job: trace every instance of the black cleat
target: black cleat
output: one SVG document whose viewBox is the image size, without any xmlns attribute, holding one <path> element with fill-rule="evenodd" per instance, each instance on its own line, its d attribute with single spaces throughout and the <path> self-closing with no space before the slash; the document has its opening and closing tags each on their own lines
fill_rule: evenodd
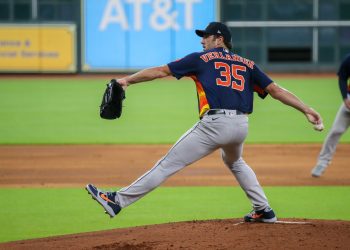
<svg viewBox="0 0 350 250">
<path fill-rule="evenodd" d="M 266 208 L 261 210 L 255 211 L 254 210 L 248 214 L 244 216 L 244 221 L 247 222 L 260 222 L 269 223 L 273 223 L 277 221 L 277 219 L 274 212 L 270 207 L 266 207 Z"/>
<path fill-rule="evenodd" d="M 87 184 L 86 189 L 91 196 L 95 200 L 101 205 L 102 205 L 105 210 L 105 213 L 110 215 L 109 216 L 112 218 L 116 215 L 121 211 L 121 207 L 120 206 L 115 200 L 116 192 L 107 192 L 100 190 L 92 184 Z"/>
</svg>

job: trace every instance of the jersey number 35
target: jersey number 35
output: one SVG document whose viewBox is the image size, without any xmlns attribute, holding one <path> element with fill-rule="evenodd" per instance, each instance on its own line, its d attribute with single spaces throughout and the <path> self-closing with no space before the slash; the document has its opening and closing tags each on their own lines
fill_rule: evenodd
<svg viewBox="0 0 350 250">
<path fill-rule="evenodd" d="M 232 86 L 232 88 L 239 91 L 243 91 L 244 89 L 245 80 L 243 75 L 239 74 L 239 70 L 240 71 L 246 72 L 246 67 L 244 66 L 232 64 L 230 68 L 229 64 L 222 62 L 215 62 L 214 65 L 215 65 L 215 69 L 220 70 L 220 74 L 221 78 L 216 78 L 216 84 L 220 86 L 228 87 Z M 235 80 L 232 80 L 232 76 L 233 78 Z"/>
</svg>

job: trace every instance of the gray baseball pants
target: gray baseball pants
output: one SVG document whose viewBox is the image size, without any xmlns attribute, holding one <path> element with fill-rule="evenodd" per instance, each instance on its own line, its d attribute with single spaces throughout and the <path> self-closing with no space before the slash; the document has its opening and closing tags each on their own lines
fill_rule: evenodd
<svg viewBox="0 0 350 250">
<path fill-rule="evenodd" d="M 345 107 L 344 102 L 340 107 L 338 111 L 335 119 L 331 129 L 326 138 L 324 142 L 320 153 L 318 159 L 318 163 L 316 164 L 323 166 L 327 166 L 330 162 L 332 159 L 336 149 L 338 143 L 340 138 L 346 131 L 350 125 L 350 110 Z"/>
<path fill-rule="evenodd" d="M 248 115 L 236 115 L 236 111 L 229 110 L 225 110 L 225 114 L 210 115 L 206 115 L 181 137 L 173 146 L 166 155 L 157 162 L 154 167 L 139 178 L 129 186 L 118 191 L 116 198 L 121 207 L 126 207 L 141 198 L 160 185 L 169 177 L 190 164 L 204 157 L 217 149 L 221 148 L 222 154 L 222 158 L 226 166 L 229 168 L 252 203 L 255 210 L 263 209 L 269 205 L 266 197 L 253 171 L 242 158 L 243 144 L 248 132 Z"/>
</svg>

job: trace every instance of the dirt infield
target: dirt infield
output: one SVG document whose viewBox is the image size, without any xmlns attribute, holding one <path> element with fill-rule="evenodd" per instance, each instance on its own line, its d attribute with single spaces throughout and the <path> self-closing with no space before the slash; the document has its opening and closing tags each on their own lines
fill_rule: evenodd
<svg viewBox="0 0 350 250">
<path fill-rule="evenodd" d="M 308 224 L 279 224 L 241 223 L 237 219 L 227 220 L 196 221 L 137 227 L 126 229 L 118 229 L 65 236 L 54 237 L 0 244 L 0 248 L 13 250 L 20 249 L 118 249 L 122 250 L 145 249 L 157 249 L 161 250 L 168 249 L 196 249 L 200 250 L 209 249 L 245 249 L 319 249 L 349 249 L 350 243 L 349 235 L 350 229 L 350 222 L 338 221 L 304 220 L 282 220 L 286 222 L 299 222 Z"/>
<path fill-rule="evenodd" d="M 82 187 L 91 182 L 100 186 L 124 186 L 129 184 L 149 169 L 170 149 L 171 145 L 54 145 L 52 146 L 0 146 L 0 187 Z M 316 161 L 321 145 L 317 144 L 295 145 L 245 145 L 243 158 L 256 172 L 260 182 L 263 186 L 338 185 L 350 185 L 349 156 L 350 144 L 339 144 L 334 159 L 325 176 L 321 178 L 310 178 L 310 171 Z M 222 162 L 219 150 L 182 170 L 165 182 L 164 186 L 225 186 L 238 185 L 232 175 Z"/>
<path fill-rule="evenodd" d="M 288 223 L 271 225 L 242 223 L 237 219 L 230 220 L 198 221 L 166 224 L 105 231 L 13 242 L 0 244 L 0 249 L 191 249 L 331 249 L 350 249 L 350 222 L 291 219 L 278 219 L 284 221 L 292 221 L 297 224 Z M 109 145 L 58 145 L 53 146 L 0 146 L 0 187 L 83 187 L 89 182 L 110 187 L 127 185 L 153 166 L 154 163 L 168 151 L 171 145 L 129 145 L 125 146 Z M 310 171 L 315 162 L 321 146 L 317 144 L 306 145 L 245 145 L 244 158 L 257 174 L 262 186 L 325 185 L 350 185 L 349 156 L 350 144 L 342 144 L 338 146 L 336 154 L 332 163 L 324 176 L 320 178 L 310 178 Z M 219 150 L 173 176 L 163 186 L 222 186 L 237 185 L 237 183 L 221 161 Z"/>
</svg>

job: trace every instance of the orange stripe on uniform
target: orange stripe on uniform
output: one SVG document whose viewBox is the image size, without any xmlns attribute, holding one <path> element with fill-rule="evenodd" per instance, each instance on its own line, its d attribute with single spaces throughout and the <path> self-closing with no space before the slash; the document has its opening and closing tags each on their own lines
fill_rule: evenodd
<svg viewBox="0 0 350 250">
<path fill-rule="evenodd" d="M 202 117 L 205 112 L 210 109 L 206 96 L 205 92 L 200 81 L 194 76 L 190 76 L 195 82 L 197 91 L 199 107 L 199 116 Z"/>
<path fill-rule="evenodd" d="M 258 93 L 259 97 L 261 97 L 263 100 L 268 94 L 265 90 L 258 86 L 254 84 L 253 86 L 253 90 Z"/>
<path fill-rule="evenodd" d="M 254 91 L 260 94 L 264 94 L 265 92 L 262 88 L 254 84 L 253 87 Z"/>
</svg>

